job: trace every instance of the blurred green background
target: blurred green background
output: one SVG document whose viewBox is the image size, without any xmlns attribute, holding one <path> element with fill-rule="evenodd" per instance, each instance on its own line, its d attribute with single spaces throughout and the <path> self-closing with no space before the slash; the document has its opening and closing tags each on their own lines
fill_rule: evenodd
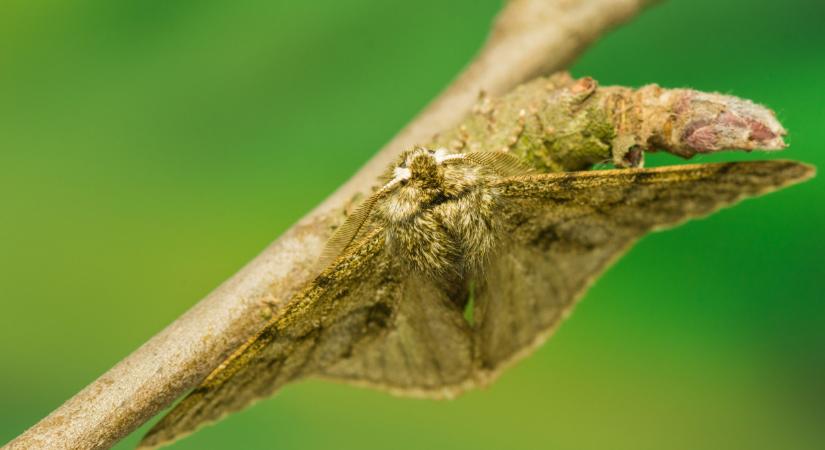
<svg viewBox="0 0 825 450">
<path fill-rule="evenodd" d="M 366 0 L 265 1 L 3 0 L 0 9 L 0 443 L 12 439 L 133 350 L 228 277 L 345 180 L 449 82 L 476 51 L 501 0 L 406 1 Z M 288 387 L 279 395 L 175 445 L 175 449 L 409 449 L 432 448 L 513 449 L 825 449 L 825 238 L 825 192 L 821 178 L 665 233 L 649 236 L 601 279 L 554 339 L 487 389 L 447 402 L 407 400 L 349 386 L 313 381 Z M 773 107 L 790 131 L 791 146 L 782 156 L 825 166 L 825 4 L 818 0 L 671 0 L 603 39 L 572 67 L 575 75 L 594 75 L 602 84 L 687 86 L 744 96 Z M 763 158 L 767 156 L 736 154 L 699 160 Z M 653 165 L 678 162 L 658 154 L 647 161 Z M 131 449 L 146 427 L 117 447 Z"/>
</svg>

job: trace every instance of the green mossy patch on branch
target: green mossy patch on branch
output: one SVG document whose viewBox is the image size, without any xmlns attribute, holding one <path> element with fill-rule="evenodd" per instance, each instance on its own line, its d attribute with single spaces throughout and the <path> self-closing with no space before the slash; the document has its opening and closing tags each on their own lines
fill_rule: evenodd
<svg viewBox="0 0 825 450">
<path fill-rule="evenodd" d="M 643 152 L 664 150 L 685 158 L 726 149 L 739 149 L 749 151 L 755 149 L 774 150 L 784 148 L 782 137 L 786 133 L 770 110 L 752 102 L 723 94 L 705 93 L 687 89 L 664 89 L 655 85 L 634 89 L 622 87 L 601 87 L 591 78 L 573 79 L 568 73 L 561 73 L 545 78 L 538 78 L 517 88 L 507 95 L 493 99 L 482 92 L 473 110 L 459 126 L 437 135 L 430 146 L 445 147 L 455 152 L 486 151 L 502 151 L 512 153 L 531 166 L 545 172 L 587 170 L 595 164 L 611 162 L 618 167 L 637 167 L 643 164 Z"/>
</svg>

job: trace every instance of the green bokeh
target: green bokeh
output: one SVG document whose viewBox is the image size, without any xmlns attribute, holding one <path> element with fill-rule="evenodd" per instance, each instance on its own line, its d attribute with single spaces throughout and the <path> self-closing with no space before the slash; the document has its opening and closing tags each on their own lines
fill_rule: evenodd
<svg viewBox="0 0 825 450">
<path fill-rule="evenodd" d="M 0 444 L 14 437 L 117 362 L 223 281 L 348 177 L 448 83 L 479 47 L 500 0 L 389 2 L 385 0 L 319 0 L 313 1 L 7 0 L 0 3 L 0 435 Z M 825 262 L 825 192 L 820 179 L 648 238 L 603 277 L 552 341 L 489 387 L 449 402 L 403 400 L 368 390 L 314 381 L 288 387 L 280 395 L 177 444 L 176 449 L 408 449 L 433 448 L 512 449 L 825 449 Z M 602 40 L 572 69 L 576 75 L 592 75 L 603 84 L 686 86 L 747 96 L 775 108 L 790 132 L 791 147 L 782 156 L 825 166 L 825 4 L 817 0 L 671 0 Z M 700 160 L 762 158 L 766 156 L 738 154 Z M 664 156 L 653 156 L 652 165 L 676 162 Z M 118 448 L 131 448 L 145 427 Z"/>
</svg>

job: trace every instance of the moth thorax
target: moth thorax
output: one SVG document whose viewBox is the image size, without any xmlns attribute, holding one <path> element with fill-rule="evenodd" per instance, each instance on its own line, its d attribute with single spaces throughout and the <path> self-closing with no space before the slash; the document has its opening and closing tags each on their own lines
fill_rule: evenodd
<svg viewBox="0 0 825 450">
<path fill-rule="evenodd" d="M 495 213 L 497 202 L 496 190 L 491 185 L 492 175 L 477 166 L 459 163 L 435 165 L 436 172 L 429 171 L 434 167 L 425 162 L 419 167 L 409 164 L 413 176 L 390 194 L 378 211 L 385 224 L 388 245 L 393 254 L 400 258 L 412 269 L 440 278 L 460 277 L 469 272 L 480 270 L 495 248 L 499 228 Z M 425 178 L 415 176 L 420 168 L 430 175 Z"/>
</svg>

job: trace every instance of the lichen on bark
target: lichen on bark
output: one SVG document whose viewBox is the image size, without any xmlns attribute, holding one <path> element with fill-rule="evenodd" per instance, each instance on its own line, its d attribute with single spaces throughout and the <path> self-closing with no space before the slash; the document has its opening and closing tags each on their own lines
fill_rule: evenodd
<svg viewBox="0 0 825 450">
<path fill-rule="evenodd" d="M 482 93 L 472 111 L 460 125 L 437 135 L 431 145 L 448 148 L 456 152 L 477 151 L 502 151 L 512 153 L 531 166 L 542 171 L 569 171 L 584 170 L 600 163 L 612 163 L 618 167 L 641 167 L 644 161 L 644 152 L 665 151 L 687 159 L 697 154 L 728 150 L 777 150 L 785 147 L 782 137 L 786 134 L 771 110 L 750 101 L 723 94 L 702 92 L 689 89 L 666 89 L 653 84 L 637 89 L 616 86 L 602 87 L 591 77 L 576 79 L 563 72 L 549 77 L 541 77 L 520 86 L 504 96 L 494 98 Z"/>
</svg>

